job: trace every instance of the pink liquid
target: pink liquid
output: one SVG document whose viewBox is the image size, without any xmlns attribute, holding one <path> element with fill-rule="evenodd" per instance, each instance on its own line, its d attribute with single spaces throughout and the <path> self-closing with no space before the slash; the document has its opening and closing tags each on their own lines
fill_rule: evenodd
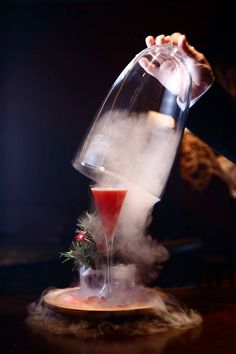
<svg viewBox="0 0 236 354">
<path fill-rule="evenodd" d="M 127 193 L 127 189 L 117 188 L 92 187 L 91 190 L 100 214 L 105 233 L 107 237 L 112 237 L 116 226 L 123 202 Z"/>
</svg>

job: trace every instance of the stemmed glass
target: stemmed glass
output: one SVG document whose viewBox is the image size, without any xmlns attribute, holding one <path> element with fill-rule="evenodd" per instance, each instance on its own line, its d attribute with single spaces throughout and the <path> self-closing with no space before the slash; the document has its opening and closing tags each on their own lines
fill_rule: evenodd
<svg viewBox="0 0 236 354">
<path fill-rule="evenodd" d="M 103 292 L 108 295 L 110 295 L 112 291 L 111 267 L 112 265 L 112 251 L 116 228 L 121 209 L 128 190 L 126 187 L 120 186 L 100 186 L 95 184 L 91 184 L 90 187 L 91 192 L 95 201 L 96 206 L 99 212 L 103 228 L 106 245 L 107 255 L 107 267 L 106 272 L 105 283 L 103 288 Z"/>
</svg>

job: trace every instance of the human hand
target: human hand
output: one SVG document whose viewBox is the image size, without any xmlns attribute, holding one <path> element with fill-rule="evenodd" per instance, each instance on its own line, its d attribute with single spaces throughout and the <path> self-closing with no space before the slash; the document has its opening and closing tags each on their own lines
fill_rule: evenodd
<svg viewBox="0 0 236 354">
<path fill-rule="evenodd" d="M 193 46 L 190 46 L 185 35 L 176 32 L 171 35 L 166 36 L 164 35 L 159 35 L 155 38 L 152 36 L 148 36 L 146 39 L 146 44 L 148 48 L 154 45 L 171 44 L 175 46 L 184 53 L 187 61 L 188 69 L 192 78 L 191 106 L 196 101 L 211 85 L 213 83 L 214 77 L 212 69 L 209 63 L 204 55 L 196 50 Z M 179 90 L 179 85 L 173 85 L 173 82 L 179 83 L 180 77 L 176 77 L 176 80 L 168 80 L 168 71 L 173 77 L 173 74 L 179 75 L 182 73 L 177 73 L 175 69 L 176 69 L 170 61 L 165 61 L 158 67 L 153 64 L 145 62 L 145 59 L 140 61 L 140 63 L 145 69 L 151 75 L 158 78 L 172 93 L 181 97 L 181 93 L 177 91 Z"/>
</svg>

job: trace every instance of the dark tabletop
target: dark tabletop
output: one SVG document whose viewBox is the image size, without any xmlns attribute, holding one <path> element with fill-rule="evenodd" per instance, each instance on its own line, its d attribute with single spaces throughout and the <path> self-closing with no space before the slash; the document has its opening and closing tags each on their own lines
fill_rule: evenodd
<svg viewBox="0 0 236 354">
<path fill-rule="evenodd" d="M 2 353 L 45 353 L 92 354 L 108 353 L 117 354 L 137 354 L 141 353 L 150 354 L 154 353 L 173 354 L 192 354 L 196 353 L 207 354 L 211 353 L 218 354 L 232 354 L 236 353 L 236 288 L 227 287 L 215 288 L 201 288 L 193 288 L 165 289 L 169 294 L 173 294 L 179 301 L 196 310 L 202 315 L 203 319 L 202 325 L 191 329 L 183 329 L 181 330 L 171 329 L 166 332 L 129 338 L 114 338 L 82 340 L 78 338 L 52 334 L 43 331 L 39 332 L 26 325 L 25 321 L 27 314 L 27 307 L 31 302 L 35 301 L 40 294 L 38 293 L 30 294 L 6 295 L 0 295 L 0 313 L 1 325 L 0 329 Z"/>
</svg>

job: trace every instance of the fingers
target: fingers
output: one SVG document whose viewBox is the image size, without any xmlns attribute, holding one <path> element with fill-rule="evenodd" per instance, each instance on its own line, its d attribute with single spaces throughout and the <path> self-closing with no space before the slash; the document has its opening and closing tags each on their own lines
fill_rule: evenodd
<svg viewBox="0 0 236 354">
<path fill-rule="evenodd" d="M 146 37 L 145 41 L 148 48 L 155 44 L 155 40 L 153 36 L 149 36 L 147 37 Z"/>
<path fill-rule="evenodd" d="M 200 53 L 196 51 L 194 47 L 189 45 L 189 44 L 185 35 L 181 35 L 178 40 L 178 48 L 182 50 L 189 58 L 193 58 L 194 59 L 198 57 Z"/>
<path fill-rule="evenodd" d="M 181 33 L 177 32 L 174 33 L 169 36 L 169 43 L 173 45 L 178 46 L 179 41 L 183 35 Z"/>
<path fill-rule="evenodd" d="M 160 45 L 164 43 L 165 43 L 166 39 L 166 37 L 163 33 L 162 35 L 157 36 L 155 40 L 156 45 Z"/>
<path fill-rule="evenodd" d="M 155 38 L 152 36 L 150 36 L 146 37 L 145 41 L 148 48 L 151 47 L 151 46 L 157 44 L 155 45 L 160 45 L 167 42 L 168 40 L 168 38 L 163 33 L 162 35 L 160 35 Z"/>
<path fill-rule="evenodd" d="M 186 39 L 187 38 L 180 33 L 176 32 L 171 35 L 163 35 L 165 34 L 158 35 L 155 39 L 153 36 L 149 36 L 145 39 L 147 47 L 151 47 L 152 45 L 171 44 L 178 46 L 178 41 L 182 38 L 180 37 L 185 37 L 185 41 Z M 182 42 L 181 43 L 182 45 Z"/>
<path fill-rule="evenodd" d="M 202 54 L 197 51 L 196 50 L 194 47 L 189 44 L 185 35 L 178 32 L 174 33 L 170 36 L 170 44 L 175 45 L 181 50 L 188 56 L 188 58 L 196 60 L 200 60 L 200 56 L 202 56 Z"/>
<path fill-rule="evenodd" d="M 175 32 L 170 35 L 165 35 L 163 34 L 159 35 L 155 38 L 151 36 L 146 37 L 146 43 L 147 47 L 150 47 L 156 44 L 156 45 L 167 44 L 171 44 L 176 46 L 184 52 L 189 57 L 194 59 L 199 56 L 200 53 L 196 51 L 194 47 L 189 44 L 185 35 L 178 32 Z"/>
<path fill-rule="evenodd" d="M 150 47 L 156 44 L 156 45 L 167 44 L 171 44 L 176 46 L 180 49 L 190 58 L 194 59 L 198 58 L 201 53 L 197 52 L 193 46 L 189 45 L 189 44 L 185 35 L 178 32 L 175 32 L 170 35 L 165 35 L 163 34 L 159 35 L 155 38 L 152 36 L 148 36 L 146 39 L 146 43 L 147 47 Z"/>
</svg>

